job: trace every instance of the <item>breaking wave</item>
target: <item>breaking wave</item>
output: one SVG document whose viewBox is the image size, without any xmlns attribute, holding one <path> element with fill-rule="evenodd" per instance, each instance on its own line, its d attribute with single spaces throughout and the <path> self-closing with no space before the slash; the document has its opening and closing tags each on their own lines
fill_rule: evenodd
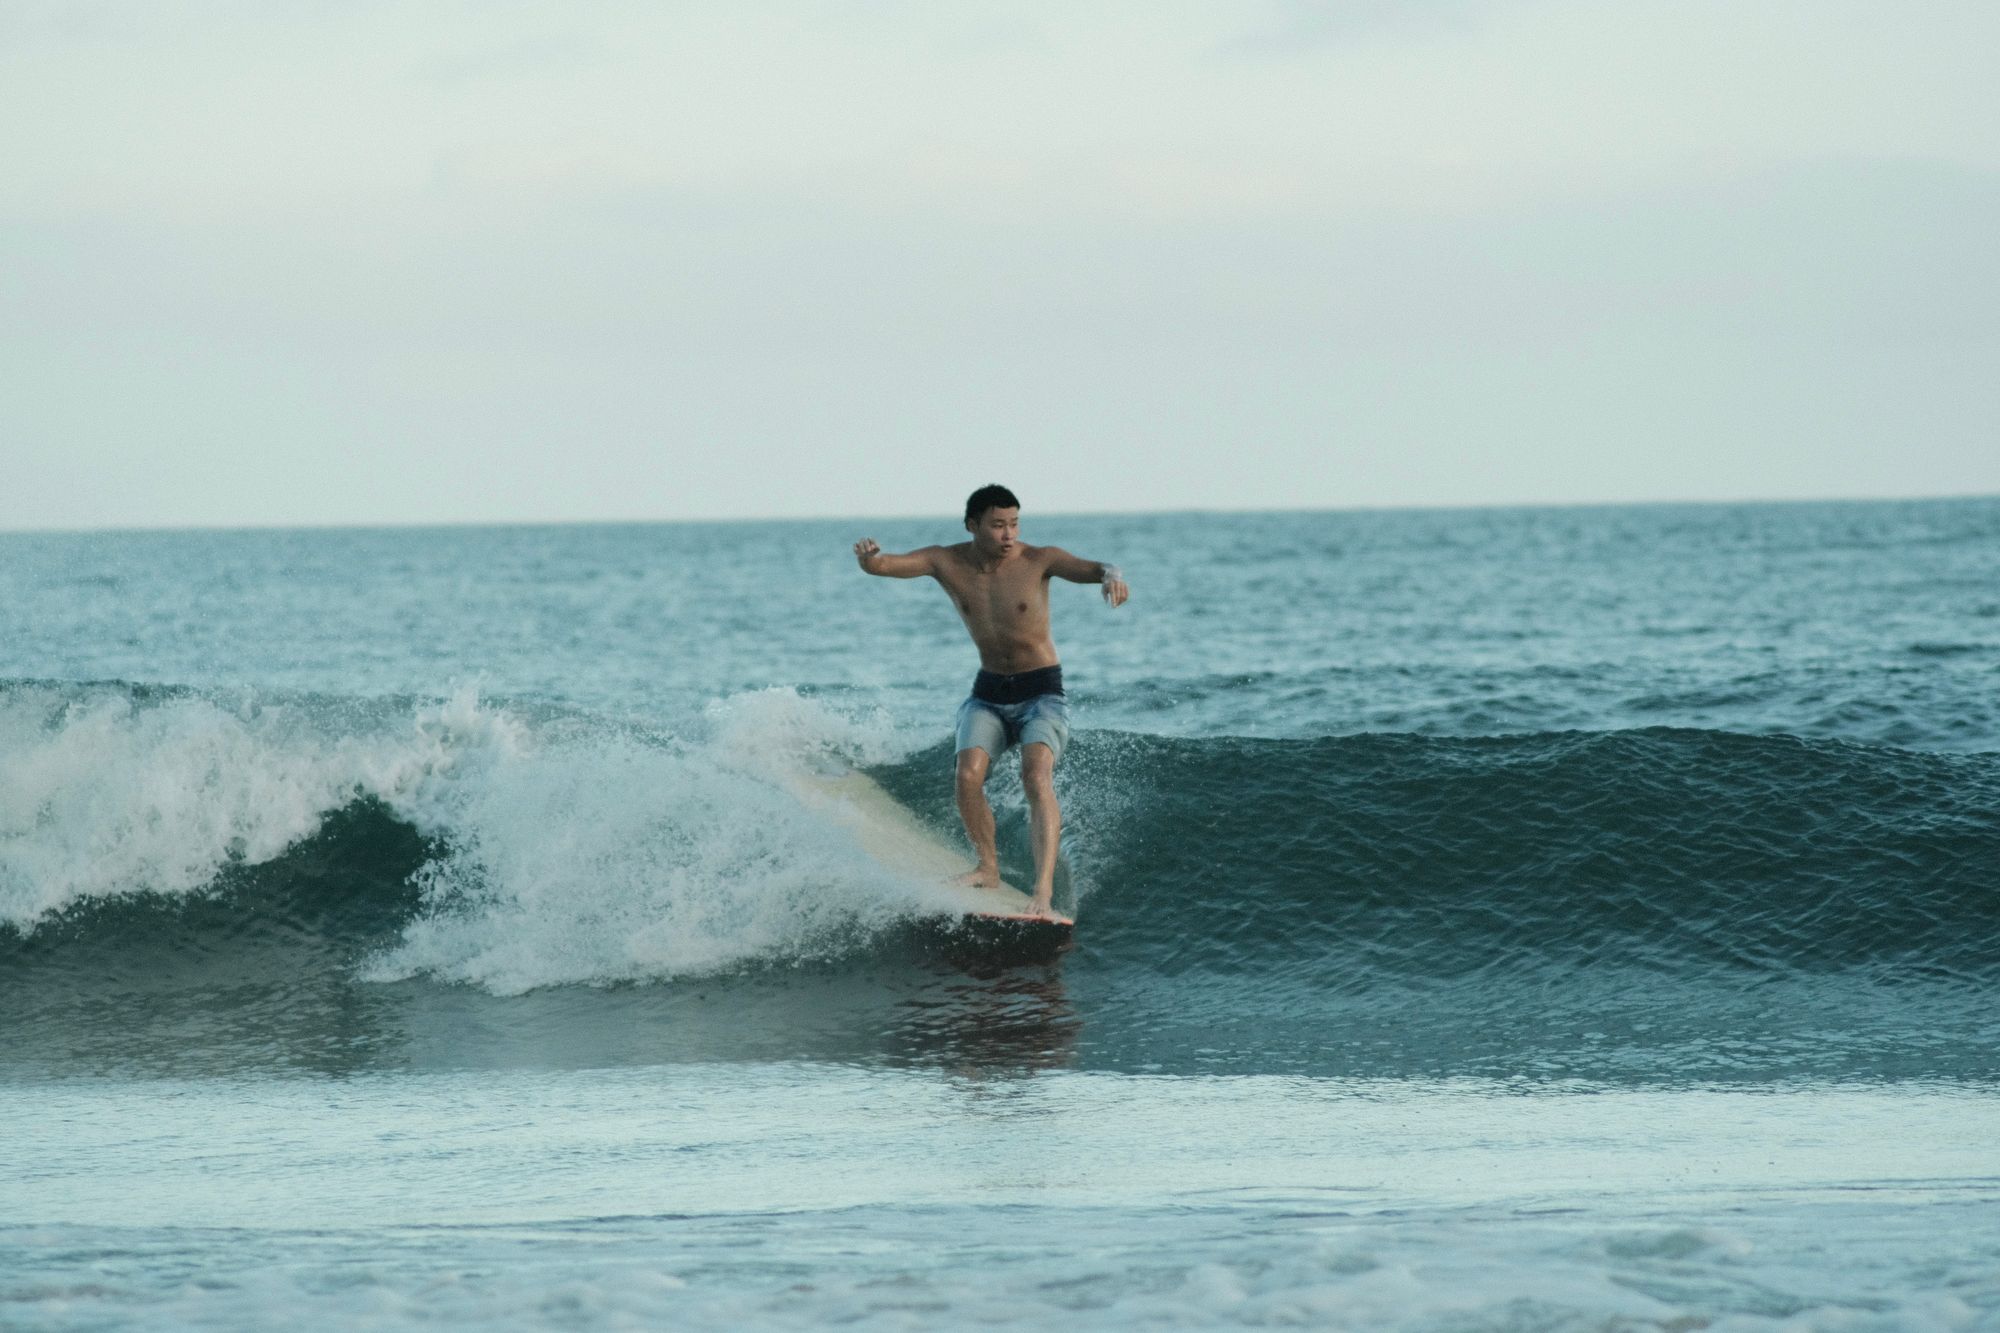
<svg viewBox="0 0 2000 1333">
<path fill-rule="evenodd" d="M 555 984 L 651 981 L 854 954 L 912 915 L 920 892 L 870 862 L 839 823 L 795 796 L 784 776 L 809 766 L 863 765 L 947 836 L 954 836 L 946 746 L 899 754 L 886 720 L 850 716 L 786 689 L 732 697 L 672 732 L 492 705 L 467 688 L 442 701 L 239 700 L 139 686 L 17 683 L 0 691 L 0 948 L 41 954 L 89 941 L 142 968 L 146 951 L 207 952 L 276 939 L 371 982 L 427 977 L 508 994 Z M 1073 897 L 1092 966 L 1350 993 L 1381 982 L 1492 977 L 1517 968 L 1629 969 L 1683 979 L 1869 968 L 1894 976 L 1989 978 L 2000 958 L 2000 756 L 1925 753 L 1828 741 L 1665 729 L 1471 738 L 1376 735 L 1285 740 L 1080 733 L 1063 770 Z M 1004 859 L 1026 870 L 1019 794 L 999 781 Z"/>
</svg>

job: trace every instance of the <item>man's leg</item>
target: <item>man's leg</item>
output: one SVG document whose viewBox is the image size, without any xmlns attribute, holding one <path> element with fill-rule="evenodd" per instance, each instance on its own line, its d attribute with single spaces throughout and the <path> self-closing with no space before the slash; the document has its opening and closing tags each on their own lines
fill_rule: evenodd
<svg viewBox="0 0 2000 1333">
<path fill-rule="evenodd" d="M 1022 747 L 1022 781 L 1030 808 L 1031 836 L 1035 866 L 1035 880 L 1032 892 L 1035 911 L 1046 914 L 1052 911 L 1053 879 L 1059 851 L 1061 816 L 1053 782 L 1056 753 L 1047 743 L 1033 742 Z"/>
<path fill-rule="evenodd" d="M 990 758 L 985 748 L 975 747 L 958 750 L 956 758 L 956 790 L 957 806 L 977 859 L 974 869 L 959 877 L 958 882 L 983 887 L 998 887 L 1000 883 L 997 861 L 995 820 L 984 791 L 990 765 Z"/>
</svg>

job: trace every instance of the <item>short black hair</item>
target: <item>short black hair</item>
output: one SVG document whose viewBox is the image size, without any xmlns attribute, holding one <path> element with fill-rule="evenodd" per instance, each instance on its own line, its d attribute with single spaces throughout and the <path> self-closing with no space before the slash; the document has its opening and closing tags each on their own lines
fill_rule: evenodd
<svg viewBox="0 0 2000 1333">
<path fill-rule="evenodd" d="M 1005 507 L 1020 508 L 1020 503 L 1011 490 L 999 484 L 988 484 L 972 492 L 966 503 L 965 519 L 968 523 L 974 521 L 988 509 Z"/>
</svg>

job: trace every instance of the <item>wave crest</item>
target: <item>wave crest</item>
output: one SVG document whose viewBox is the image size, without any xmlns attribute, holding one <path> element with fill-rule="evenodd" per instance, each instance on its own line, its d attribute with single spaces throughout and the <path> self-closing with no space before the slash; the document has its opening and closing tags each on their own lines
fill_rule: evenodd
<svg viewBox="0 0 2000 1333">
<path fill-rule="evenodd" d="M 22 929 L 93 900 L 140 893 L 180 896 L 204 891 L 230 866 L 262 864 L 317 832 L 327 815 L 367 796 L 413 811 L 423 807 L 437 784 L 518 744 L 517 727 L 482 708 L 470 687 L 420 712 L 400 730 L 366 734 L 330 733 L 308 704 L 241 701 L 236 707 L 213 697 L 112 683 L 80 686 L 27 685 L 0 692 L 0 923 Z"/>
</svg>

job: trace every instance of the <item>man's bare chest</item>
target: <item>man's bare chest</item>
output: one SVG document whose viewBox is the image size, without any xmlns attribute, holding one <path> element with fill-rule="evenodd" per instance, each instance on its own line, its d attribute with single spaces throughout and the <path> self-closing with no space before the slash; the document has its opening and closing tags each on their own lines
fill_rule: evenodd
<svg viewBox="0 0 2000 1333">
<path fill-rule="evenodd" d="M 986 573 L 970 572 L 946 581 L 946 589 L 966 618 L 987 623 L 1002 624 L 1042 614 L 1046 608 L 1047 587 L 1037 568 L 1025 566 L 1019 569 L 1005 568 Z"/>
</svg>

